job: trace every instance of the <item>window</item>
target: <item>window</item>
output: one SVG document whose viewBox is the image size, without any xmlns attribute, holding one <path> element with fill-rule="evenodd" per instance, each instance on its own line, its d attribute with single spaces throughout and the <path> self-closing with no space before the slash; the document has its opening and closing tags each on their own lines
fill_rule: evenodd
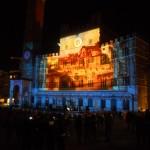
<svg viewBox="0 0 150 150">
<path fill-rule="evenodd" d="M 46 97 L 45 104 L 45 106 L 48 106 L 49 104 L 49 99 L 50 98 Z"/>
<path fill-rule="evenodd" d="M 116 99 L 112 98 L 111 101 L 111 107 L 112 111 L 116 111 Z"/>
<path fill-rule="evenodd" d="M 103 110 L 106 106 L 105 100 L 103 98 L 101 101 L 101 107 Z"/>
<path fill-rule="evenodd" d="M 102 89 L 105 89 L 106 87 L 106 79 L 102 79 L 104 80 L 101 80 L 100 84 Z"/>
<path fill-rule="evenodd" d="M 75 87 L 75 85 L 74 81 L 71 81 L 70 83 L 70 87 L 73 88 Z"/>
<path fill-rule="evenodd" d="M 127 77 L 123 77 L 123 81 L 124 85 L 129 85 L 130 83 L 128 75 Z"/>
<path fill-rule="evenodd" d="M 38 97 L 38 100 L 36 105 L 38 106 L 36 107 L 40 107 L 41 105 L 41 97 Z"/>
<path fill-rule="evenodd" d="M 128 56 L 129 55 L 129 51 L 128 47 L 125 47 L 124 52 L 124 56 Z"/>
<path fill-rule="evenodd" d="M 94 61 L 94 57 L 90 57 L 88 60 L 88 63 L 93 63 Z"/>
<path fill-rule="evenodd" d="M 31 103 L 34 104 L 34 96 L 31 96 Z"/>
<path fill-rule="evenodd" d="M 79 98 L 78 102 L 79 106 L 83 106 L 83 99 L 81 98 Z"/>
<path fill-rule="evenodd" d="M 88 98 L 88 105 L 89 107 L 93 107 L 93 102 L 92 98 Z"/>
<path fill-rule="evenodd" d="M 129 110 L 129 100 L 123 100 L 123 109 L 125 110 Z"/>
<path fill-rule="evenodd" d="M 117 78 L 114 78 L 112 82 L 114 83 L 112 83 L 114 87 L 115 86 L 117 85 Z"/>
<path fill-rule="evenodd" d="M 62 97 L 62 105 L 65 106 L 66 104 L 66 98 L 64 97 Z"/>
<path fill-rule="evenodd" d="M 109 64 L 110 62 L 108 56 L 106 54 L 102 54 L 101 57 L 101 61 L 100 59 L 101 62 L 99 63 L 104 64 Z"/>
<path fill-rule="evenodd" d="M 93 80 L 89 80 L 88 83 L 88 87 L 93 87 Z"/>
<path fill-rule="evenodd" d="M 79 63 L 80 61 L 80 65 L 84 66 L 84 59 L 80 59 Z"/>
<path fill-rule="evenodd" d="M 57 99 L 55 98 L 53 98 L 53 104 L 56 105 L 57 103 Z"/>
<path fill-rule="evenodd" d="M 83 87 L 83 80 L 80 80 L 79 83 L 79 87 Z"/>
</svg>

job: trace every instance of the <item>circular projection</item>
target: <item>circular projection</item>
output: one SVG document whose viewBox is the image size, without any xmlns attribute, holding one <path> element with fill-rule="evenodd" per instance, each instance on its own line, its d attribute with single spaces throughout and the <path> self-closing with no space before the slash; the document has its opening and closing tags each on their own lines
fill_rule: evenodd
<svg viewBox="0 0 150 150">
<path fill-rule="evenodd" d="M 80 47 L 82 43 L 82 39 L 79 37 L 77 37 L 74 41 L 74 46 L 76 47 Z"/>
<path fill-rule="evenodd" d="M 25 60 L 28 60 L 30 57 L 31 56 L 30 51 L 25 51 L 23 56 Z"/>
</svg>

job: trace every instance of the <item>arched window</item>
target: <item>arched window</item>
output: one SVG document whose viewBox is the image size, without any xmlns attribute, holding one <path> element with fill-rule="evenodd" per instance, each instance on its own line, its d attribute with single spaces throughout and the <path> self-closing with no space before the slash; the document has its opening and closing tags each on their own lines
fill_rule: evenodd
<svg viewBox="0 0 150 150">
<path fill-rule="evenodd" d="M 14 103 L 17 104 L 19 103 L 19 86 L 17 85 L 15 85 L 13 91 L 13 93 Z"/>
<path fill-rule="evenodd" d="M 34 104 L 34 96 L 31 96 L 31 103 Z"/>
<path fill-rule="evenodd" d="M 79 87 L 83 87 L 83 80 L 80 80 L 79 83 Z"/>
<path fill-rule="evenodd" d="M 57 104 L 57 100 L 58 99 L 54 98 L 51 100 L 53 101 L 53 105 L 56 105 Z"/>
<path fill-rule="evenodd" d="M 104 99 L 102 99 L 101 102 L 101 107 L 103 110 L 106 106 L 106 103 Z"/>
<path fill-rule="evenodd" d="M 93 107 L 93 99 L 92 98 L 88 98 L 88 105 L 89 107 Z"/>
<path fill-rule="evenodd" d="M 129 49 L 130 48 L 126 47 L 124 49 L 124 55 L 127 56 L 129 55 Z"/>
<path fill-rule="evenodd" d="M 66 106 L 66 98 L 64 96 L 62 99 L 62 105 L 65 106 Z"/>
<path fill-rule="evenodd" d="M 80 97 L 78 101 L 79 106 L 83 106 L 83 99 Z"/>
<path fill-rule="evenodd" d="M 49 97 L 46 97 L 45 102 L 45 106 L 48 106 L 49 104 Z"/>
<path fill-rule="evenodd" d="M 129 110 L 129 100 L 124 99 L 123 102 L 123 109 L 125 110 Z"/>
<path fill-rule="evenodd" d="M 41 105 L 41 96 L 39 96 L 37 102 L 37 107 L 40 107 Z"/>
<path fill-rule="evenodd" d="M 117 99 L 113 98 L 111 100 L 111 109 L 112 111 L 116 111 L 116 100 Z"/>
</svg>

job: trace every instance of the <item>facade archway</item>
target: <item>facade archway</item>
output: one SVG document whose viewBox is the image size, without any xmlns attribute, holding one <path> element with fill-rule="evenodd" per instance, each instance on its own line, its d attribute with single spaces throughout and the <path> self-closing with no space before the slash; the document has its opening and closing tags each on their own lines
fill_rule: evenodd
<svg viewBox="0 0 150 150">
<path fill-rule="evenodd" d="M 128 99 L 124 99 L 123 102 L 123 109 L 127 111 L 129 111 L 129 100 Z"/>
<path fill-rule="evenodd" d="M 15 85 L 13 89 L 13 92 L 14 104 L 19 104 L 19 95 L 20 89 L 18 85 Z"/>
<path fill-rule="evenodd" d="M 112 111 L 116 111 L 117 107 L 116 106 L 116 100 L 117 99 L 113 98 L 111 100 L 111 109 Z"/>
</svg>

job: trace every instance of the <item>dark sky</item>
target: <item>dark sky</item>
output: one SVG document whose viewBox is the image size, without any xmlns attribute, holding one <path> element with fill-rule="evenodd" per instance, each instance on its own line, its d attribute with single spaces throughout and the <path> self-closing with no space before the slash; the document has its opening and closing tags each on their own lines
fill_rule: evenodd
<svg viewBox="0 0 150 150">
<path fill-rule="evenodd" d="M 121 1 L 113 0 L 54 0 L 56 1 L 51 0 L 47 0 L 46 12 L 45 21 L 46 22 L 45 26 L 45 30 L 44 36 L 48 43 L 45 47 L 45 49 L 54 49 L 59 38 L 58 36 L 60 31 L 60 25 L 64 24 L 80 25 L 84 24 L 83 25 L 91 23 L 89 17 L 95 14 L 100 14 L 101 18 L 101 26 L 105 27 L 105 30 L 108 30 L 109 32 L 116 33 L 116 35 L 124 35 L 134 33 L 136 33 L 149 42 L 149 9 L 147 0 L 138 1 L 132 2 L 132 0 L 119 0 Z M 0 32 L 1 40 L 0 47 L 1 51 L 0 64 L 0 69 L 8 70 L 12 68 L 12 64 L 9 58 L 12 56 L 21 56 L 22 52 L 22 46 L 24 30 L 26 5 L 26 0 L 12 0 L 6 1 L 1 3 L 1 17 Z"/>
</svg>

